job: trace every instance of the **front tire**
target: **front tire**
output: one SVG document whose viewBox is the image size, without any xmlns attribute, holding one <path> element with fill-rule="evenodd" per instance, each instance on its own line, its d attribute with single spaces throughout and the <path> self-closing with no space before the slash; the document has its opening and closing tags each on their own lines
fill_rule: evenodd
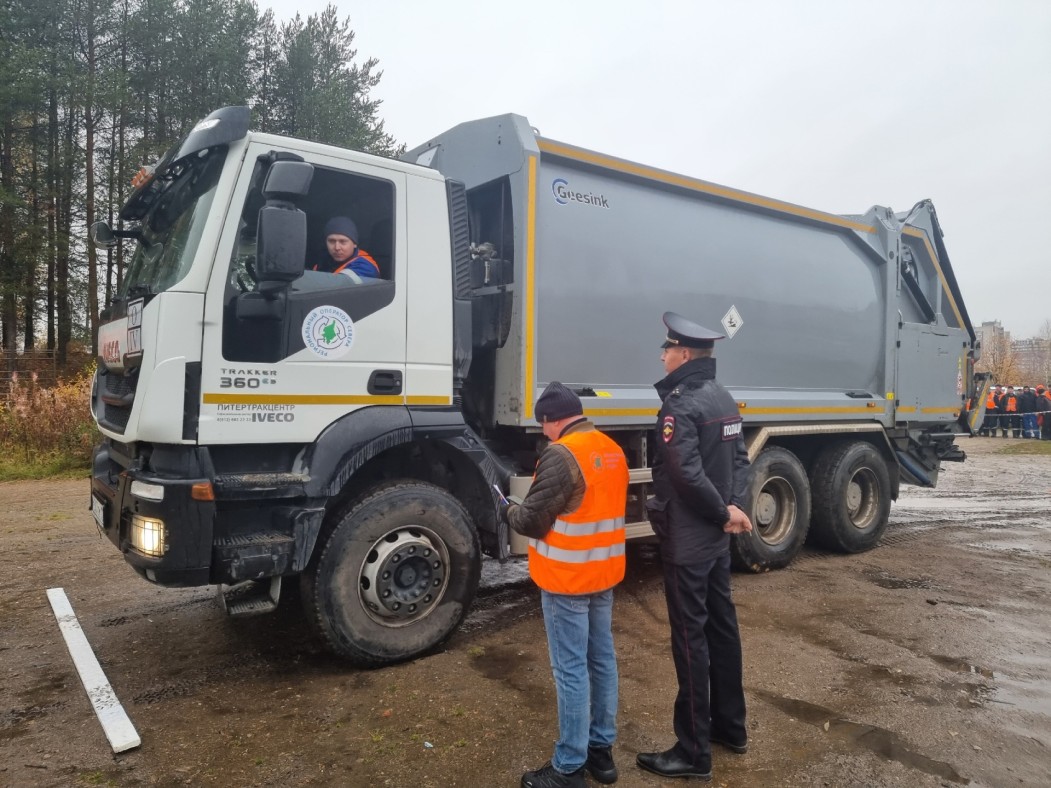
<svg viewBox="0 0 1051 788">
<path fill-rule="evenodd" d="M 814 507 L 811 535 L 815 543 L 828 549 L 846 553 L 859 553 L 875 547 L 887 527 L 891 502 L 889 473 L 886 462 L 878 450 L 869 443 L 857 441 L 828 447 L 818 457 L 813 469 L 812 480 Z"/>
<path fill-rule="evenodd" d="M 406 481 L 378 487 L 333 517 L 326 540 L 320 546 L 302 578 L 303 603 L 312 626 L 332 651 L 359 667 L 377 667 L 411 659 L 429 651 L 447 639 L 463 619 L 476 593 L 480 572 L 479 539 L 466 510 L 452 495 L 435 486 L 424 482 Z"/>
<path fill-rule="evenodd" d="M 746 512 L 752 521 L 753 529 L 750 533 L 738 534 L 731 538 L 731 556 L 736 567 L 754 572 L 758 572 L 781 568 L 789 564 L 798 553 L 806 537 L 810 519 L 810 488 L 805 469 L 795 454 L 784 448 L 772 446 L 763 450 L 752 466 Z"/>
</svg>

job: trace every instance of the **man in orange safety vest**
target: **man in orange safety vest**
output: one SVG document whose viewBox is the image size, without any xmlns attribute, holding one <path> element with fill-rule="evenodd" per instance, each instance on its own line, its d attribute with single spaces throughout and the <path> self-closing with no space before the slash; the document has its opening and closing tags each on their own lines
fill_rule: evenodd
<svg viewBox="0 0 1051 788">
<path fill-rule="evenodd" d="M 529 538 L 528 558 L 530 575 L 541 590 L 542 607 L 557 695 L 559 734 L 552 759 L 541 768 L 523 774 L 522 788 L 585 787 L 585 770 L 600 783 L 616 782 L 618 775 L 612 756 L 618 701 L 618 675 L 611 627 L 613 588 L 623 579 L 625 570 L 625 541 L 624 522 L 629 474 L 626 457 L 619 445 L 585 418 L 579 396 L 560 382 L 552 382 L 536 401 L 534 414 L 550 444 L 540 455 L 530 492 L 520 504 L 510 502 L 504 513 L 511 528 Z"/>
</svg>

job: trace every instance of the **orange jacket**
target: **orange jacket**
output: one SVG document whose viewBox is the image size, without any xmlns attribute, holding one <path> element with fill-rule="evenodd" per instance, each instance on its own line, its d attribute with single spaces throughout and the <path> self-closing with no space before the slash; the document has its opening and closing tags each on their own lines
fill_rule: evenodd
<svg viewBox="0 0 1051 788">
<path fill-rule="evenodd" d="M 597 593 L 613 587 L 623 579 L 625 571 L 625 537 L 624 526 L 628 481 L 627 459 L 614 440 L 597 430 L 568 433 L 555 442 L 569 449 L 585 480 L 584 499 L 573 512 L 560 514 L 550 531 L 541 539 L 529 539 L 529 574 L 540 588 L 552 593 L 575 595 Z"/>
<path fill-rule="evenodd" d="M 354 255 L 337 266 L 331 273 L 338 274 L 350 267 L 353 272 L 355 265 L 363 262 L 369 264 L 376 273 L 366 273 L 365 269 L 361 266 L 355 272 L 362 276 L 374 278 L 379 277 L 381 273 L 378 263 L 371 256 L 368 252 L 358 248 Z M 313 271 L 324 270 L 320 265 L 313 265 Z"/>
</svg>

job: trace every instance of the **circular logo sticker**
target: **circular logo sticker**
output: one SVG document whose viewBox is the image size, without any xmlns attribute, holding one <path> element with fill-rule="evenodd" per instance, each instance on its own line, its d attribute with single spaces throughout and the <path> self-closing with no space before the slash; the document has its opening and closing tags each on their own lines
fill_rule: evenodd
<svg viewBox="0 0 1051 788">
<path fill-rule="evenodd" d="M 351 349 L 354 338 L 354 325 L 349 315 L 338 307 L 327 305 L 313 309 L 303 321 L 302 334 L 306 348 L 319 357 L 328 359 L 342 357 Z"/>
</svg>

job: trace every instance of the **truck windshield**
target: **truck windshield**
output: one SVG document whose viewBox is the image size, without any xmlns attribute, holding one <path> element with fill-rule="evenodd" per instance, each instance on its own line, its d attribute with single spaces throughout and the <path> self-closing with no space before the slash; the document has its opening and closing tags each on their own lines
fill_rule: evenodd
<svg viewBox="0 0 1051 788">
<path fill-rule="evenodd" d="M 142 223 L 142 231 L 119 293 L 120 298 L 164 291 L 180 281 L 190 270 L 213 200 L 216 186 L 226 154 L 226 148 L 217 148 L 190 159 L 160 178 L 158 195 Z"/>
</svg>

